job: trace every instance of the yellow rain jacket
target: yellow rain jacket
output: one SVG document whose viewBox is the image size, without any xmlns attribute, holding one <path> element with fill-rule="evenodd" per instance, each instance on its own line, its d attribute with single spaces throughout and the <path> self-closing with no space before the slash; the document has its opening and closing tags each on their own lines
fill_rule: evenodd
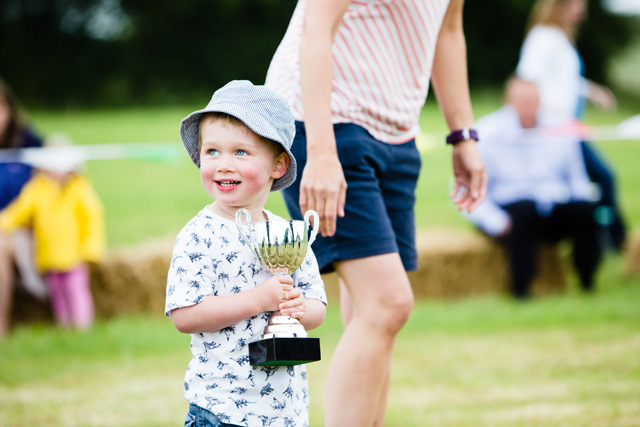
<svg viewBox="0 0 640 427">
<path fill-rule="evenodd" d="M 10 232 L 19 227 L 31 227 L 34 232 L 36 263 L 40 271 L 68 271 L 83 262 L 98 262 L 103 255 L 105 243 L 104 212 L 102 203 L 87 179 L 75 173 L 62 185 L 57 181 L 44 173 L 40 172 L 35 175 L 23 188 L 17 198 L 0 213 L 0 230 Z"/>
</svg>

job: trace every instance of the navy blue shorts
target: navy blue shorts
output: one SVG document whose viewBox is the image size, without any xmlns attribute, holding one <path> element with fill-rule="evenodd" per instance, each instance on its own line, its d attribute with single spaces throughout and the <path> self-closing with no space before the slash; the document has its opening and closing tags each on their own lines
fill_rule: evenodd
<svg viewBox="0 0 640 427">
<path fill-rule="evenodd" d="M 333 262 L 362 258 L 389 253 L 399 253 L 405 269 L 409 271 L 417 269 L 417 254 L 415 242 L 415 218 L 414 214 L 415 192 L 421 164 L 421 159 L 414 140 L 401 144 L 386 144 L 375 139 L 363 128 L 353 123 L 334 124 L 339 157 L 348 186 L 346 195 L 345 218 L 337 217 L 336 235 L 326 238 L 319 235 L 312 246 L 322 273 L 334 271 Z M 292 149 L 298 165 L 296 182 L 282 192 L 290 214 L 295 219 L 302 219 L 299 203 L 299 184 L 306 160 L 306 135 L 303 122 L 296 122 L 296 133 Z"/>
</svg>

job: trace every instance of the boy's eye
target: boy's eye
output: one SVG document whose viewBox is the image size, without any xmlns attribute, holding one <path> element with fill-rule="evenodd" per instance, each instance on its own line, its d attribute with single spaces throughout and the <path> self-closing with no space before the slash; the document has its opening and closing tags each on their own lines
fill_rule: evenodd
<svg viewBox="0 0 640 427">
<path fill-rule="evenodd" d="M 235 153 L 239 156 L 244 156 L 249 154 L 245 151 L 240 149 Z"/>
<path fill-rule="evenodd" d="M 216 154 L 217 152 L 217 150 L 213 149 L 208 149 L 206 152 L 207 154 L 212 156 Z"/>
</svg>

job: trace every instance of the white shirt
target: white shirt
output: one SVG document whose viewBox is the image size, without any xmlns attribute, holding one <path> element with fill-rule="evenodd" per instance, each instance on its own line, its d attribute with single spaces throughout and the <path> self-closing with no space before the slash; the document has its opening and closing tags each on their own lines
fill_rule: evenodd
<svg viewBox="0 0 640 427">
<path fill-rule="evenodd" d="M 270 317 L 270 313 L 263 313 L 215 332 L 191 334 L 191 349 L 193 356 L 185 374 L 184 395 L 189 402 L 211 411 L 224 423 L 260 427 L 264 425 L 287 427 L 308 425 L 309 396 L 305 365 L 252 367 L 249 363 L 248 343 L 262 334 Z M 176 240 L 168 276 L 165 314 L 170 316 L 171 310 L 196 304 L 209 295 L 228 295 L 252 289 L 271 276 L 256 260 L 253 253 L 240 236 L 235 222 L 221 217 L 204 207 L 181 231 Z M 304 297 L 317 299 L 327 304 L 323 284 L 313 252 L 309 249 L 301 267 L 293 274 L 294 285 L 302 290 Z M 281 219 L 266 210 L 269 219 Z"/>
<path fill-rule="evenodd" d="M 535 82 L 538 86 L 540 96 L 541 110 L 545 113 L 566 121 L 574 120 L 578 116 L 582 98 L 588 94 L 588 83 L 582 76 L 582 63 L 579 55 L 575 47 L 567 36 L 560 28 L 548 26 L 536 26 L 527 35 L 521 49 L 519 62 L 516 69 L 516 74 L 524 80 Z"/>
<path fill-rule="evenodd" d="M 333 74 L 331 100 L 332 118 L 333 123 L 355 123 L 365 128 L 375 138 L 386 143 L 402 143 L 414 138 L 420 131 L 418 123 L 421 110 L 427 97 L 436 43 L 444 15 L 448 6 L 449 0 L 353 0 L 344 15 L 332 45 L 333 63 Z M 267 74 L 266 85 L 287 99 L 297 120 L 304 121 L 300 82 L 299 59 L 299 48 L 303 25 L 306 0 L 299 0 L 283 40 L 275 53 Z"/>
<path fill-rule="evenodd" d="M 592 195 L 592 187 L 585 168 L 579 141 L 574 137 L 554 134 L 549 127 L 552 123 L 549 119 L 539 118 L 540 125 L 535 131 L 523 129 L 516 111 L 510 105 L 504 107 L 482 118 L 477 122 L 476 127 L 483 139 L 478 144 L 478 150 L 484 162 L 489 179 L 486 198 L 473 212 L 467 215 L 470 220 L 489 235 L 495 236 L 501 234 L 506 228 L 509 222 L 509 214 L 500 207 L 522 200 L 530 200 L 535 202 L 538 213 L 544 216 L 548 215 L 556 204 L 566 203 L 570 201 L 590 200 Z"/>
</svg>

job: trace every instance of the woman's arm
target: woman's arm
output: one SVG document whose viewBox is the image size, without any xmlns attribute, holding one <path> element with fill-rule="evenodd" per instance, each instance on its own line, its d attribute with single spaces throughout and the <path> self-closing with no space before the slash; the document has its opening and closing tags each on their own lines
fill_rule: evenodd
<svg viewBox="0 0 640 427">
<path fill-rule="evenodd" d="M 463 31 L 462 16 L 463 0 L 452 0 L 445 15 L 437 42 L 432 72 L 432 81 L 437 99 L 446 121 L 451 130 L 473 127 L 473 117 L 468 88 L 466 54 L 466 44 Z M 454 201 L 460 210 L 464 209 L 471 211 L 482 201 L 486 194 L 487 176 L 482 160 L 477 150 L 474 140 L 470 139 L 455 144 L 452 152 L 455 181 L 455 187 L 452 192 L 452 196 L 459 195 Z"/>
<path fill-rule="evenodd" d="M 303 103 L 305 128 L 307 136 L 307 163 L 303 172 L 300 184 L 300 206 L 302 212 L 312 209 L 318 212 L 320 219 L 320 232 L 324 237 L 335 234 L 337 216 L 343 216 L 347 185 L 338 156 L 331 116 L 331 95 L 333 72 L 333 63 L 332 48 L 334 37 L 351 0 L 309 0 L 306 4 L 303 30 L 300 43 L 300 80 Z"/>
<path fill-rule="evenodd" d="M 586 92 L 584 95 L 597 107 L 604 110 L 615 110 L 617 107 L 617 101 L 615 96 L 611 90 L 607 87 L 596 83 L 585 78 L 584 81 L 586 88 Z"/>
</svg>

